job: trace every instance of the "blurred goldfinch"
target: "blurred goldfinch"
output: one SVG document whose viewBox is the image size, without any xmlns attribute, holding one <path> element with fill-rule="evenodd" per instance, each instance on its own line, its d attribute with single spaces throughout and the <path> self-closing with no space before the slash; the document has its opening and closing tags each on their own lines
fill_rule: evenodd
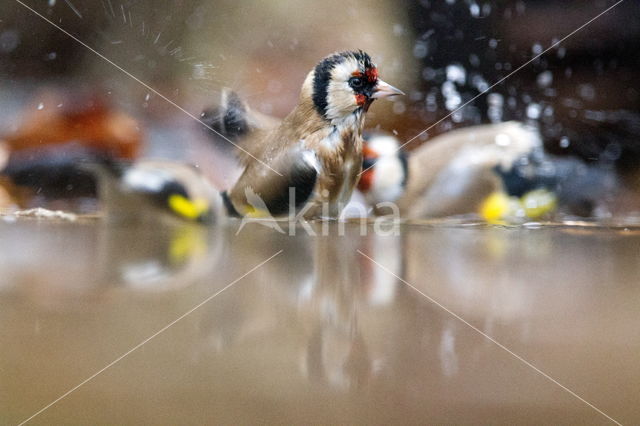
<svg viewBox="0 0 640 426">
<path fill-rule="evenodd" d="M 87 167 L 96 172 L 98 179 L 98 196 L 111 220 L 156 220 L 167 217 L 202 223 L 209 223 L 223 218 L 223 203 L 220 195 L 194 166 L 163 160 L 145 160 L 130 164 L 91 165 Z"/>
</svg>

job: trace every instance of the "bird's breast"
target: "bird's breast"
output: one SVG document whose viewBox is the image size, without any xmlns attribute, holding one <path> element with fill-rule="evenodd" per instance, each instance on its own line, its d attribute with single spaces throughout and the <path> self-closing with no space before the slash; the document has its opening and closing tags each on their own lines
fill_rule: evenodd
<svg viewBox="0 0 640 426">
<path fill-rule="evenodd" d="M 332 132 L 320 143 L 317 151 L 323 167 L 316 192 L 323 203 L 328 203 L 331 216 L 337 216 L 349 200 L 358 179 L 362 163 L 362 141 L 360 133 L 357 129 L 344 129 Z"/>
</svg>

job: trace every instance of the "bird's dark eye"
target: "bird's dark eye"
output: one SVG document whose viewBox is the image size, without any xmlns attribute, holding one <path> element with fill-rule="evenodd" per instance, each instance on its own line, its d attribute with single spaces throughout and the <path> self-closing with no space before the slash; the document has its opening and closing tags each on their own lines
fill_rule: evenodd
<svg viewBox="0 0 640 426">
<path fill-rule="evenodd" d="M 362 88 L 363 84 L 364 86 L 364 82 L 363 78 L 359 77 L 352 77 L 351 79 L 350 77 L 349 84 L 351 88 L 357 89 Z"/>
</svg>

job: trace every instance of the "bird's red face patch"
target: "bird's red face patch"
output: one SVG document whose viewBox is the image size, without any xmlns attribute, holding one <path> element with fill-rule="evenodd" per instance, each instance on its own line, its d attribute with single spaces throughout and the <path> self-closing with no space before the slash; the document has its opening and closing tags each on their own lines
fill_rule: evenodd
<svg viewBox="0 0 640 426">
<path fill-rule="evenodd" d="M 357 186 L 360 191 L 364 193 L 370 190 L 373 183 L 374 175 L 374 167 L 371 165 L 367 165 L 378 158 L 378 153 L 372 149 L 365 143 L 362 148 L 363 158 L 363 166 L 365 169 L 362 173 L 359 181 Z"/>
<path fill-rule="evenodd" d="M 365 72 L 365 75 L 370 83 L 373 83 L 377 81 L 378 77 L 378 71 L 376 67 L 371 67 L 373 68 L 367 68 Z"/>
<path fill-rule="evenodd" d="M 378 80 L 378 72 L 376 67 L 371 66 L 371 67 L 366 68 L 364 72 L 358 69 L 351 73 L 351 79 L 349 80 L 349 84 L 354 92 L 356 92 L 355 97 L 356 104 L 366 112 L 373 101 L 371 97 L 374 88 Z"/>
<path fill-rule="evenodd" d="M 378 153 L 369 147 L 367 143 L 364 143 L 362 149 L 363 157 L 366 159 L 375 159 L 379 157 Z"/>
</svg>

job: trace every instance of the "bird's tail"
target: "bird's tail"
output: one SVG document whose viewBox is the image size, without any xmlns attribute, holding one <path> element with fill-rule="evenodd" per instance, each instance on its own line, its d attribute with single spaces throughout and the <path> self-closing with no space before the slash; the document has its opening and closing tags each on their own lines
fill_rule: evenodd
<svg viewBox="0 0 640 426">
<path fill-rule="evenodd" d="M 247 106 L 236 92 L 225 88 L 222 92 L 219 106 L 206 108 L 201 115 L 201 119 L 209 128 L 210 133 L 215 137 L 221 135 L 225 138 L 236 140 L 246 135 L 250 130 L 248 115 L 249 110 Z"/>
<path fill-rule="evenodd" d="M 201 115 L 201 120 L 208 128 L 208 134 L 212 142 L 218 147 L 232 151 L 242 159 L 247 153 L 254 150 L 253 143 L 259 142 L 260 137 L 254 138 L 260 131 L 268 131 L 278 126 L 281 121 L 275 118 L 252 110 L 237 93 L 229 89 L 223 89 L 219 105 L 205 109 Z"/>
</svg>

